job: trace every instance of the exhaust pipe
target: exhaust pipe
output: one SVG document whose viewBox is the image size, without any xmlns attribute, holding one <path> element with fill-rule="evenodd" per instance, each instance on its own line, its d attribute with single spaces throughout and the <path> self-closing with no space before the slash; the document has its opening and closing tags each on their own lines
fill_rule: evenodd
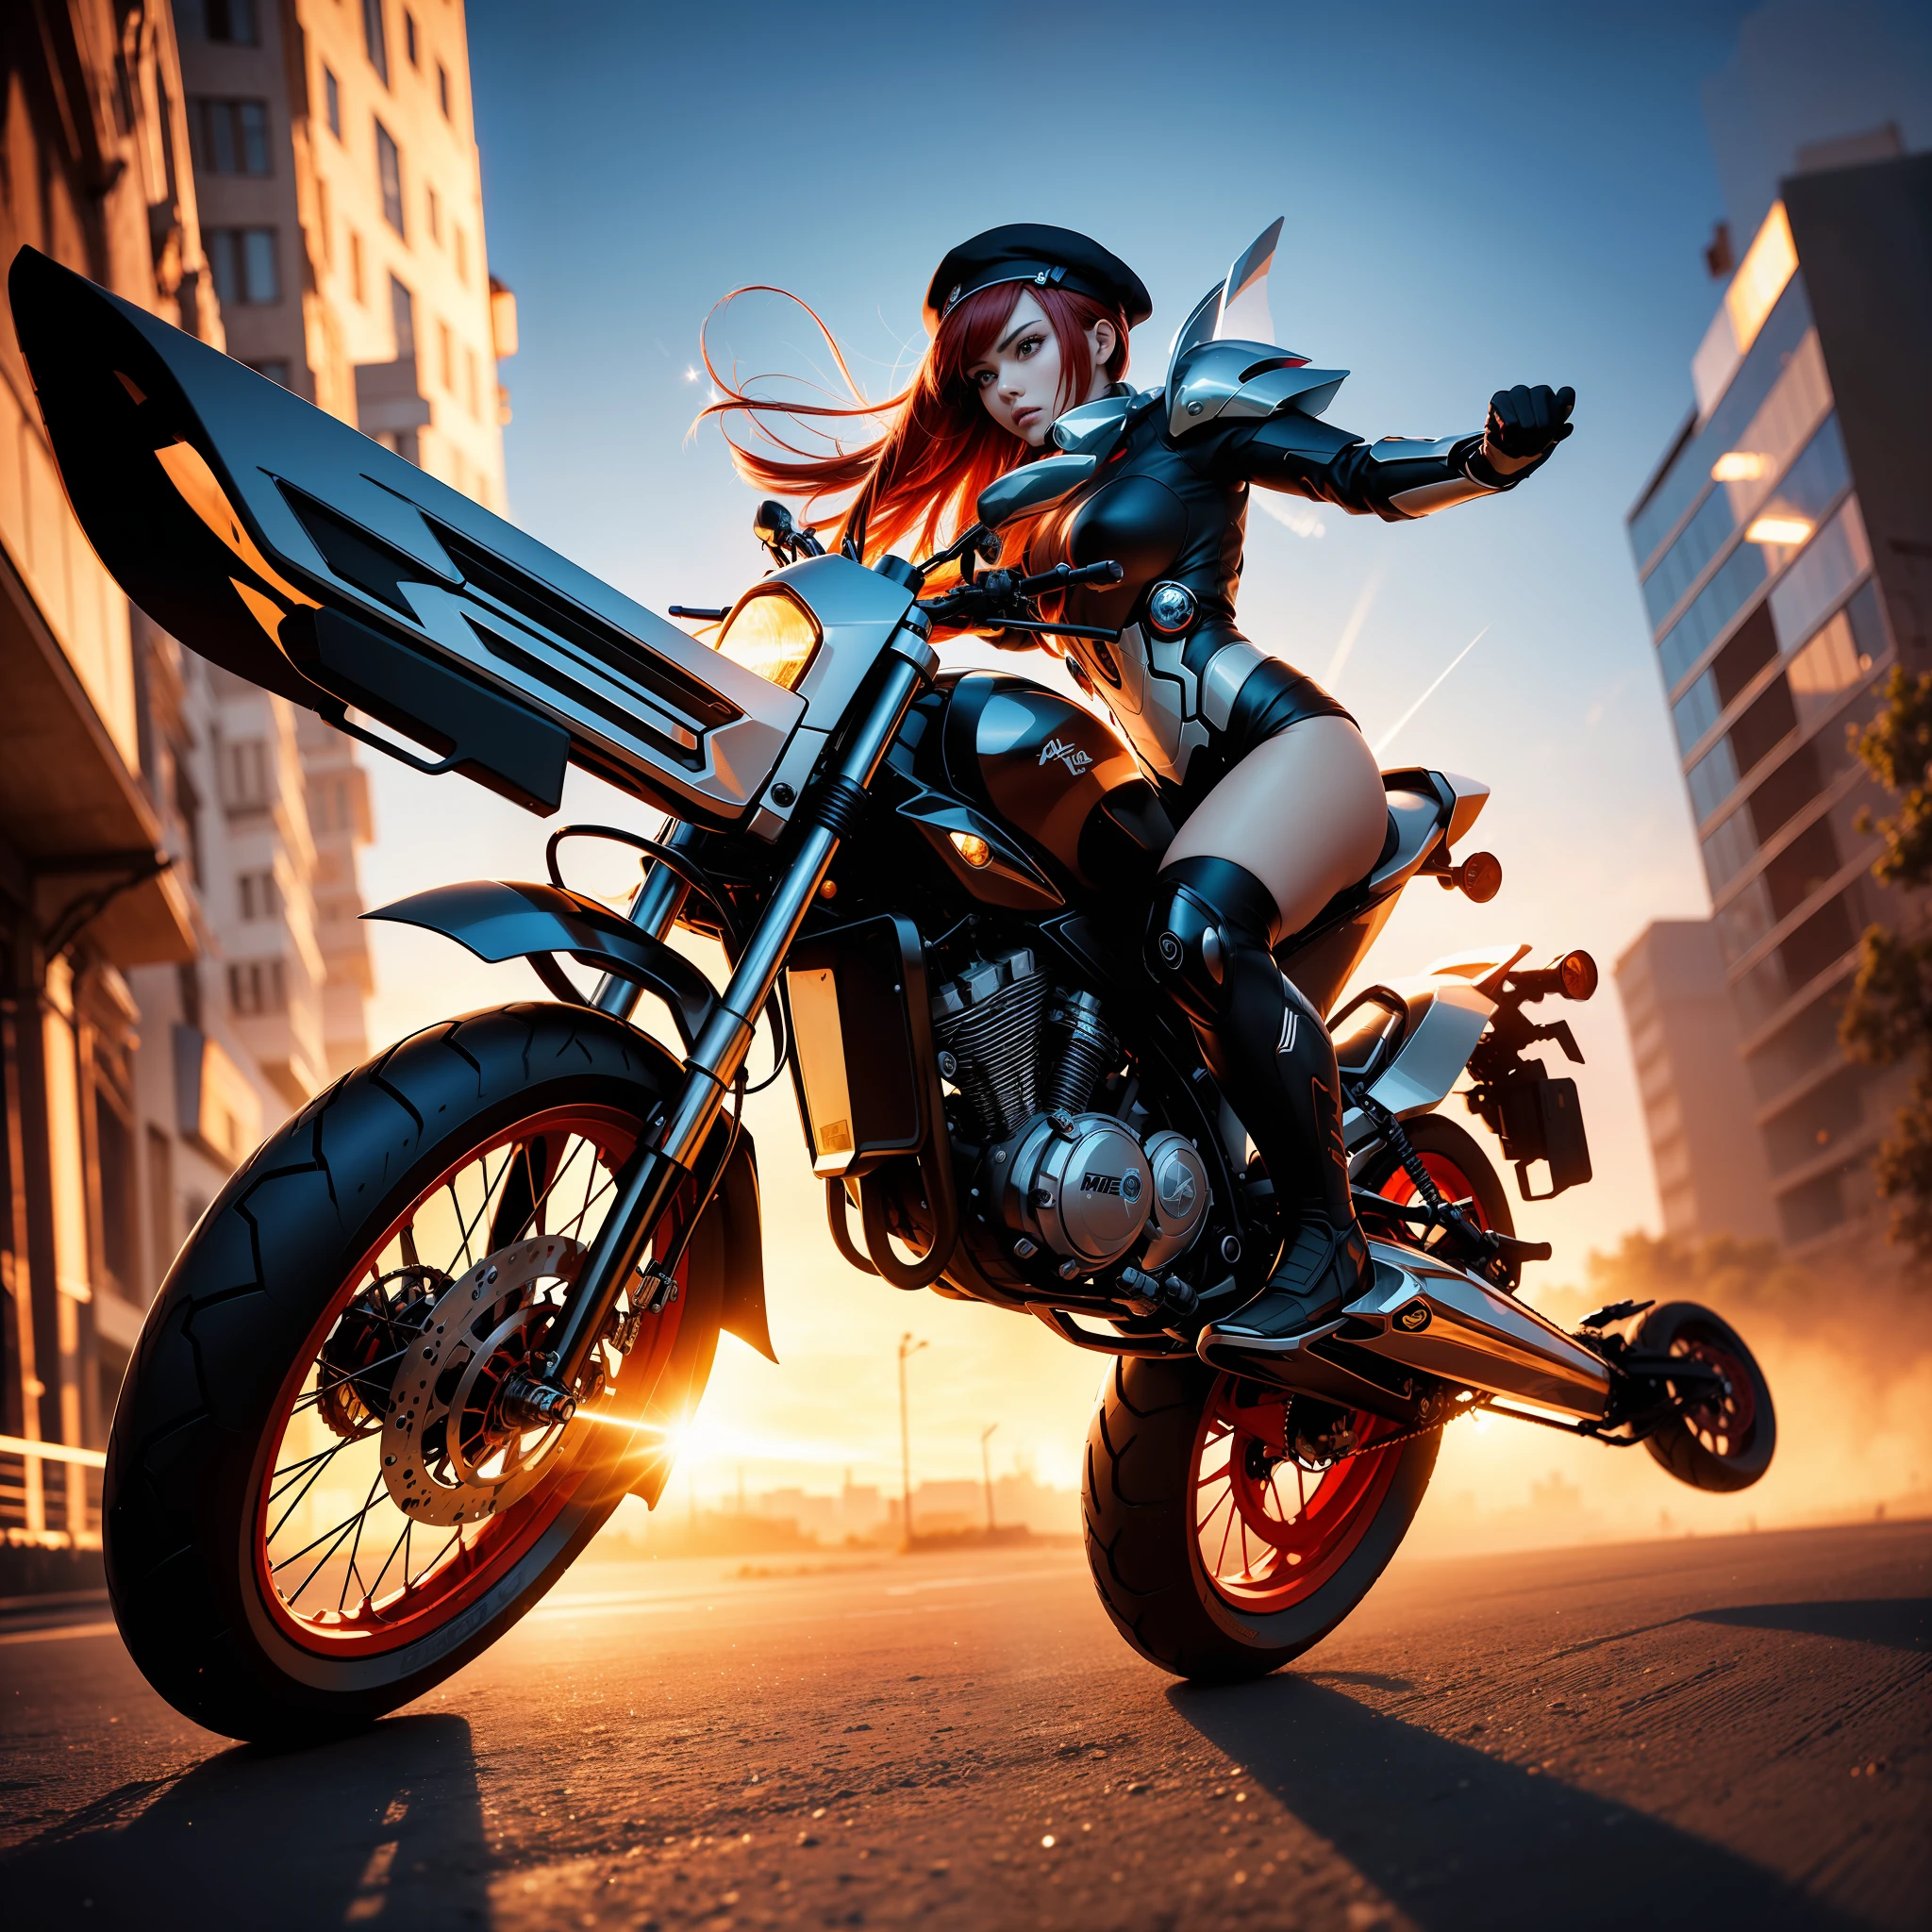
<svg viewBox="0 0 1932 1932">
<path fill-rule="evenodd" d="M 1528 1307 L 1463 1272 L 1401 1248 L 1371 1241 L 1374 1285 L 1348 1307 L 1328 1346 L 1374 1353 L 1402 1367 L 1489 1394 L 1515 1399 L 1573 1418 L 1599 1421 L 1607 1409 L 1611 1375 L 1606 1363 Z"/>
</svg>

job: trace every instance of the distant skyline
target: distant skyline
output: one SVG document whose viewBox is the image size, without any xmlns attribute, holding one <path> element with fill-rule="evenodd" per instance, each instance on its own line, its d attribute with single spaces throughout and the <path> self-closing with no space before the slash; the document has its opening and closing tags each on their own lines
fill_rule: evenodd
<svg viewBox="0 0 1932 1932">
<path fill-rule="evenodd" d="M 1479 632 L 1482 641 L 1383 754 L 1483 777 L 1496 791 L 1473 841 L 1502 858 L 1507 888 L 1488 908 L 1418 886 L 1371 958 L 1378 977 L 1481 943 L 1590 947 L 1606 970 L 1606 991 L 1574 1016 L 1598 1180 L 1547 1208 L 1519 1209 L 1522 1231 L 1558 1243 L 1550 1281 L 1580 1281 L 1586 1251 L 1657 1221 L 1655 1191 L 1609 964 L 1650 918 L 1707 916 L 1707 905 L 1622 519 L 1690 401 L 1688 363 L 1719 299 L 1700 257 L 1724 205 L 1701 112 L 1700 87 L 1729 57 L 1746 7 L 1711 1 L 1615 9 L 1144 8 L 1045 14 L 996 7 L 940 15 L 846 8 L 719 29 L 718 15 L 592 4 L 558 15 L 486 0 L 469 11 L 491 269 L 518 293 L 522 352 L 503 368 L 515 413 L 506 440 L 512 520 L 653 608 L 726 600 L 762 567 L 747 528 L 753 503 L 710 428 L 691 439 L 697 331 L 715 300 L 741 283 L 779 283 L 819 309 L 877 391 L 923 346 L 919 304 L 934 264 L 950 244 L 992 223 L 1032 218 L 1083 228 L 1132 261 L 1155 294 L 1156 316 L 1134 336 L 1131 381 L 1158 384 L 1173 328 L 1257 229 L 1287 215 L 1271 290 L 1277 336 L 1322 364 L 1354 371 L 1327 415 L 1368 437 L 1477 429 L 1491 390 L 1520 380 L 1576 387 L 1576 436 L 1518 493 L 1399 528 L 1285 499 L 1291 517 L 1253 516 L 1240 615 L 1251 636 L 1334 687 L 1374 744 Z M 891 1339 L 908 1324 L 935 1343 L 918 1364 L 922 1476 L 972 1474 L 987 1421 L 1054 1482 L 1073 1481 L 1097 1365 L 1008 1315 L 889 1294 L 837 1263 L 782 1087 L 753 1107 L 771 1226 L 769 1299 L 784 1370 L 726 1345 L 717 1398 L 740 1420 L 758 1486 L 782 1480 L 788 1448 L 877 1479 L 892 1463 Z M 379 766 L 369 904 L 457 875 L 540 876 L 544 825 L 475 790 Z M 372 1037 L 535 991 L 526 971 L 482 969 L 446 944 L 381 926 Z M 574 774 L 565 814 L 641 824 L 647 815 Z"/>
</svg>

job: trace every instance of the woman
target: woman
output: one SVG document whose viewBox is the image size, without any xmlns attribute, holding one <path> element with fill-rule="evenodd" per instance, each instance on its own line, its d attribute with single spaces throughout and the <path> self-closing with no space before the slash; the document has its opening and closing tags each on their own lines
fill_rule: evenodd
<svg viewBox="0 0 1932 1932">
<path fill-rule="evenodd" d="M 1205 302 L 1180 332 L 1163 390 L 1137 393 L 1124 383 L 1129 331 L 1152 313 L 1146 289 L 1125 263 L 1083 235 L 1057 227 L 1015 224 L 974 236 L 941 260 L 925 299 L 929 349 L 909 389 L 881 405 L 772 405 L 732 389 L 708 413 L 748 414 L 782 458 L 732 447 L 741 472 L 758 486 L 823 500 L 853 491 L 842 536 L 869 559 L 898 542 L 924 550 L 968 521 L 977 492 L 997 475 L 1056 446 L 1101 458 L 1090 484 L 1029 525 L 1023 542 L 1026 571 L 1118 558 L 1124 580 L 1069 592 L 1061 621 L 1121 630 L 1119 644 L 1069 641 L 1074 675 L 1108 707 L 1181 828 L 1164 857 L 1146 928 L 1146 966 L 1195 1028 L 1209 1065 L 1257 1147 L 1293 1229 L 1262 1291 L 1203 1334 L 1200 1353 L 1221 1365 L 1254 1374 L 1355 1294 L 1369 1258 L 1352 1208 L 1336 1058 L 1323 1020 L 1276 968 L 1271 948 L 1374 867 L 1387 833 L 1386 802 L 1377 766 L 1349 712 L 1309 679 L 1250 643 L 1235 625 L 1248 488 L 1258 485 L 1398 522 L 1514 487 L 1569 436 L 1573 391 L 1519 387 L 1492 397 L 1484 432 L 1433 442 L 1389 438 L 1373 445 L 1320 419 L 1341 378 L 1283 350 L 1210 336 L 1221 304 Z M 765 425 L 773 412 L 815 420 L 877 416 L 890 425 L 878 439 L 814 460 Z M 1259 243 L 1229 277 L 1229 293 L 1266 272 Z"/>
</svg>

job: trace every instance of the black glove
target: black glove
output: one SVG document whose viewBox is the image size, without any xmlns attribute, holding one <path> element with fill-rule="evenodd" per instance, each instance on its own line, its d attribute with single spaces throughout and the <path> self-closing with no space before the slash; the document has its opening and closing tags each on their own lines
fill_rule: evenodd
<svg viewBox="0 0 1932 1932">
<path fill-rule="evenodd" d="M 1518 474 L 1541 458 L 1573 433 L 1574 425 L 1567 421 L 1575 403 L 1575 391 L 1570 387 L 1553 391 L 1548 385 L 1518 386 L 1492 394 L 1479 455 L 1500 477 Z"/>
</svg>

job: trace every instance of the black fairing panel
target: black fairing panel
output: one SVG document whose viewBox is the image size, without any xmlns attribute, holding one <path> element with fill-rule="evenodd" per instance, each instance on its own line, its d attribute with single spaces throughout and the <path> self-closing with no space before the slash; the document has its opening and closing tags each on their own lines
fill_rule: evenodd
<svg viewBox="0 0 1932 1932">
<path fill-rule="evenodd" d="M 1086 892 L 1146 888 L 1174 832 L 1155 792 L 1124 743 L 1093 713 L 1024 678 L 1007 674 L 974 673 L 958 677 L 950 690 L 942 738 L 946 774 L 956 790 L 979 801 L 1047 858 L 1060 874 Z"/>
<path fill-rule="evenodd" d="M 341 724 L 350 704 L 446 756 L 443 761 L 541 810 L 555 808 L 564 756 L 675 814 L 721 828 L 741 823 L 804 708 L 801 700 L 730 662 L 376 442 L 232 359 L 28 248 L 13 259 L 8 281 L 18 336 L 71 504 L 102 560 L 135 602 L 185 643 L 236 674 Z M 518 718 L 530 723 L 529 745 L 507 755 Z M 491 702 L 461 702 L 450 679 L 465 680 Z"/>
</svg>

